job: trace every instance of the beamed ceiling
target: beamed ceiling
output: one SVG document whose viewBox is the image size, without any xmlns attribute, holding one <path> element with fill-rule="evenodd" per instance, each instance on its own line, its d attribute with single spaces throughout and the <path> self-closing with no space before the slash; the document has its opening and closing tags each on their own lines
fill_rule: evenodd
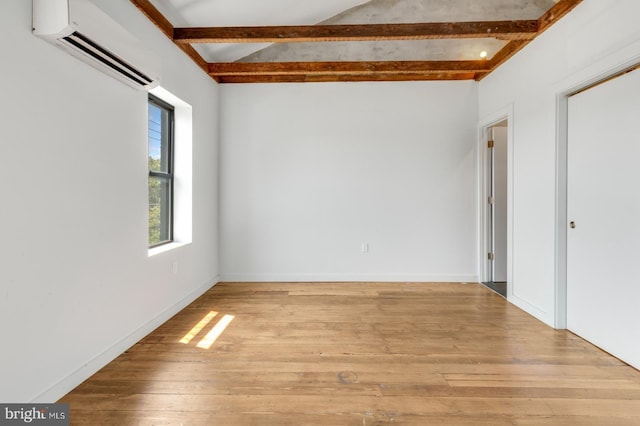
<svg viewBox="0 0 640 426">
<path fill-rule="evenodd" d="M 271 0 L 131 0 L 153 23 L 211 77 L 221 83 L 369 81 L 465 80 L 480 80 L 491 72 L 578 5 L 581 0 Z"/>
</svg>

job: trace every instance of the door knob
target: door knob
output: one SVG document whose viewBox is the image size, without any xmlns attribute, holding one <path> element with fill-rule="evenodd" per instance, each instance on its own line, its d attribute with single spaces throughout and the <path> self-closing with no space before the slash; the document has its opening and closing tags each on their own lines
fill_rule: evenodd
<svg viewBox="0 0 640 426">
<path fill-rule="evenodd" d="M 575 229 L 576 227 L 576 223 L 573 221 L 572 220 L 569 224 L 569 225 L 571 229 Z"/>
</svg>

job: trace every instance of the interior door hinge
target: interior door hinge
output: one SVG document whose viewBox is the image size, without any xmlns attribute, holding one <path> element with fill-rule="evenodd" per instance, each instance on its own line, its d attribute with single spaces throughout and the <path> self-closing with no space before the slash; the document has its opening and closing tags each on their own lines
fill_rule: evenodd
<svg viewBox="0 0 640 426">
<path fill-rule="evenodd" d="M 494 260 L 495 258 L 495 254 L 493 253 L 488 253 L 488 260 Z"/>
<path fill-rule="evenodd" d="M 489 205 L 493 205 L 494 203 L 494 198 L 493 196 L 489 196 L 488 199 L 488 203 Z"/>
<path fill-rule="evenodd" d="M 494 142 L 493 140 L 489 140 L 487 144 L 489 149 L 494 148 Z"/>
</svg>

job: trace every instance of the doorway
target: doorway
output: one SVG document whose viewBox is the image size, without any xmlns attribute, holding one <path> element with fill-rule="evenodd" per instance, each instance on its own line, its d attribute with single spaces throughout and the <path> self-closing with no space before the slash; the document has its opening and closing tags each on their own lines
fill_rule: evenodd
<svg viewBox="0 0 640 426">
<path fill-rule="evenodd" d="M 485 223 L 486 235 L 485 242 L 486 256 L 485 277 L 483 284 L 504 297 L 507 297 L 508 269 L 508 162 L 509 155 L 508 150 L 508 120 L 504 119 L 486 128 L 485 183 L 484 193 L 485 207 Z"/>
</svg>

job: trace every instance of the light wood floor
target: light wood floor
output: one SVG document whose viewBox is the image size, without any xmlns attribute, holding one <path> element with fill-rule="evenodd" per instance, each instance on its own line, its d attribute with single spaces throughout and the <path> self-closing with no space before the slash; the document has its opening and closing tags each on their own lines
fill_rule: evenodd
<svg viewBox="0 0 640 426">
<path fill-rule="evenodd" d="M 416 425 L 562 425 L 581 426 L 640 425 L 640 373 L 570 333 L 549 328 L 479 284 L 374 284 L 370 283 L 272 284 L 221 283 L 62 399 L 70 404 L 71 424 L 102 425 L 369 425 L 390 423 Z M 197 346 L 222 317 L 231 322 L 208 350 Z M 218 313 L 189 343 L 179 343 L 211 310 Z"/>
</svg>

